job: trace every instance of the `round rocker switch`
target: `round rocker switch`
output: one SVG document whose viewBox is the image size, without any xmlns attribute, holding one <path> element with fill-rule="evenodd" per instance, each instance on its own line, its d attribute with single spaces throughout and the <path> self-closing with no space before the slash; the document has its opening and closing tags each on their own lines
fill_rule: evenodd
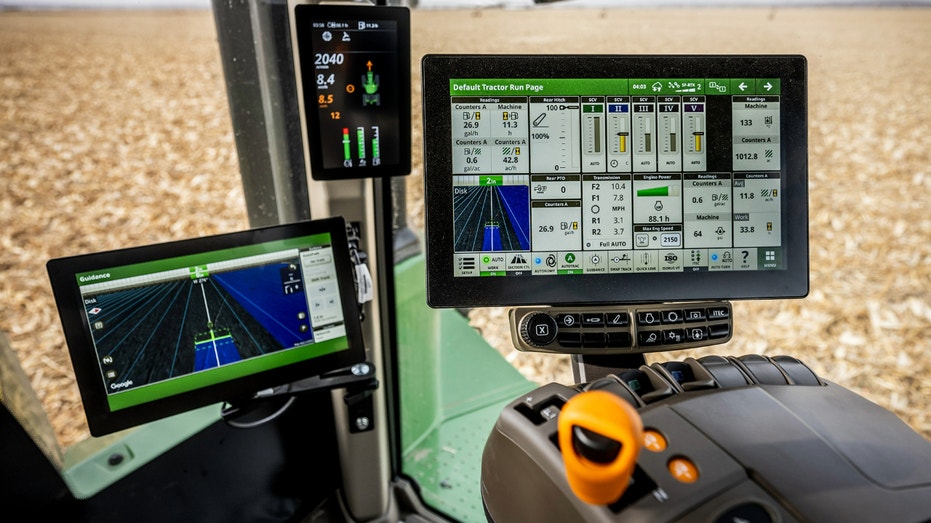
<svg viewBox="0 0 931 523">
<path fill-rule="evenodd" d="M 549 345 L 556 340 L 558 328 L 556 320 L 547 313 L 540 312 L 536 312 L 525 316 L 521 322 L 520 334 L 522 339 L 527 343 L 533 346 L 542 347 Z"/>
</svg>

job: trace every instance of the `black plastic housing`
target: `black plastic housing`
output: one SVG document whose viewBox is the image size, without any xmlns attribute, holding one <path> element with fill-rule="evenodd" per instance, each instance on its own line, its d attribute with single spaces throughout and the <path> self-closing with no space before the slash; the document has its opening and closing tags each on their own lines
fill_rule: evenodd
<svg viewBox="0 0 931 523">
<path fill-rule="evenodd" d="M 573 55 L 428 55 L 422 60 L 426 221 L 427 299 L 431 307 L 463 307 L 531 305 L 577 305 L 706 300 L 788 298 L 804 297 L 809 290 L 808 229 L 807 62 L 804 56 L 773 55 L 629 56 Z M 454 235 L 451 79 L 525 79 L 529 78 L 607 79 L 618 78 L 778 78 L 781 82 L 781 227 L 784 268 L 778 270 L 650 272 L 483 277 L 456 277 Z M 725 156 L 730 154 L 729 144 L 719 144 Z"/>
</svg>

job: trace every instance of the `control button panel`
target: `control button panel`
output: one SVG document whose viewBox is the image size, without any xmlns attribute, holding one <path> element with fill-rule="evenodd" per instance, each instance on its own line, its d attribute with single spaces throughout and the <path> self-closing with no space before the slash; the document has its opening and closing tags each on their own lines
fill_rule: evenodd
<svg viewBox="0 0 931 523">
<path fill-rule="evenodd" d="M 732 308 L 730 302 L 708 302 L 660 304 L 632 306 L 571 307 L 518 307 L 510 310 L 512 340 L 519 350 L 541 352 L 577 354 L 609 354 L 653 352 L 686 349 L 724 343 L 730 340 L 733 332 Z"/>
<path fill-rule="evenodd" d="M 705 356 L 622 369 L 593 381 L 569 386 L 551 382 L 515 399 L 504 409 L 488 441 L 483 459 L 483 485 L 490 485 L 485 501 L 515 503 L 504 487 L 527 477 L 526 458 L 541 471 L 534 481 L 568 477 L 570 467 L 581 477 L 585 493 L 560 487 L 551 492 L 562 492 L 567 499 L 591 495 L 608 464 L 615 465 L 623 449 L 636 445 L 629 440 L 616 446 L 625 430 L 614 430 L 616 421 L 632 417 L 628 414 L 609 413 L 619 406 L 633 408 L 643 424 L 638 428 L 640 449 L 630 478 L 619 482 L 626 487 L 601 500 L 588 500 L 578 517 L 559 519 L 577 521 L 599 520 L 584 515 L 596 514 L 606 521 L 696 521 L 704 523 L 770 522 L 799 523 L 781 503 L 748 477 L 749 470 L 688 419 L 678 408 L 692 401 L 706 401 L 712 393 L 737 388 L 751 393 L 737 398 L 756 398 L 752 385 L 771 387 L 818 387 L 827 385 L 806 365 L 794 357 L 747 354 L 739 357 Z M 592 393 L 614 395 L 619 401 L 596 401 Z M 585 457 L 587 468 L 576 467 Z M 536 516 L 535 521 L 556 521 Z M 583 397 L 592 404 L 579 403 Z M 677 520 L 675 514 L 689 515 Z"/>
</svg>

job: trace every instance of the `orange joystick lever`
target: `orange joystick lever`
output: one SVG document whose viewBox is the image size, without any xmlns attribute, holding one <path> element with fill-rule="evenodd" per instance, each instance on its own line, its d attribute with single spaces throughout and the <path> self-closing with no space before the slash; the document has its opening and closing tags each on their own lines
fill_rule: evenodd
<svg viewBox="0 0 931 523">
<path fill-rule="evenodd" d="M 609 504 L 618 500 L 629 486 L 643 440 L 643 426 L 639 414 L 626 402 L 610 392 L 595 390 L 581 393 L 570 399 L 560 411 L 558 422 L 558 436 L 569 485 L 579 499 L 592 504 Z"/>
</svg>

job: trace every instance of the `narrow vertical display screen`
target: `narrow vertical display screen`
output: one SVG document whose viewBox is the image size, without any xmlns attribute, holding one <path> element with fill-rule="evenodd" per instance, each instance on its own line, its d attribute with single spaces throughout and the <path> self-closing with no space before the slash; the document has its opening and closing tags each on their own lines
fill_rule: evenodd
<svg viewBox="0 0 931 523">
<path fill-rule="evenodd" d="M 410 173 L 410 79 L 409 56 L 409 11 L 404 8 L 341 6 L 297 5 L 295 9 L 295 28 L 299 51 L 299 63 L 305 128 L 312 176 L 316 179 L 335 179 L 403 175 Z"/>
</svg>

